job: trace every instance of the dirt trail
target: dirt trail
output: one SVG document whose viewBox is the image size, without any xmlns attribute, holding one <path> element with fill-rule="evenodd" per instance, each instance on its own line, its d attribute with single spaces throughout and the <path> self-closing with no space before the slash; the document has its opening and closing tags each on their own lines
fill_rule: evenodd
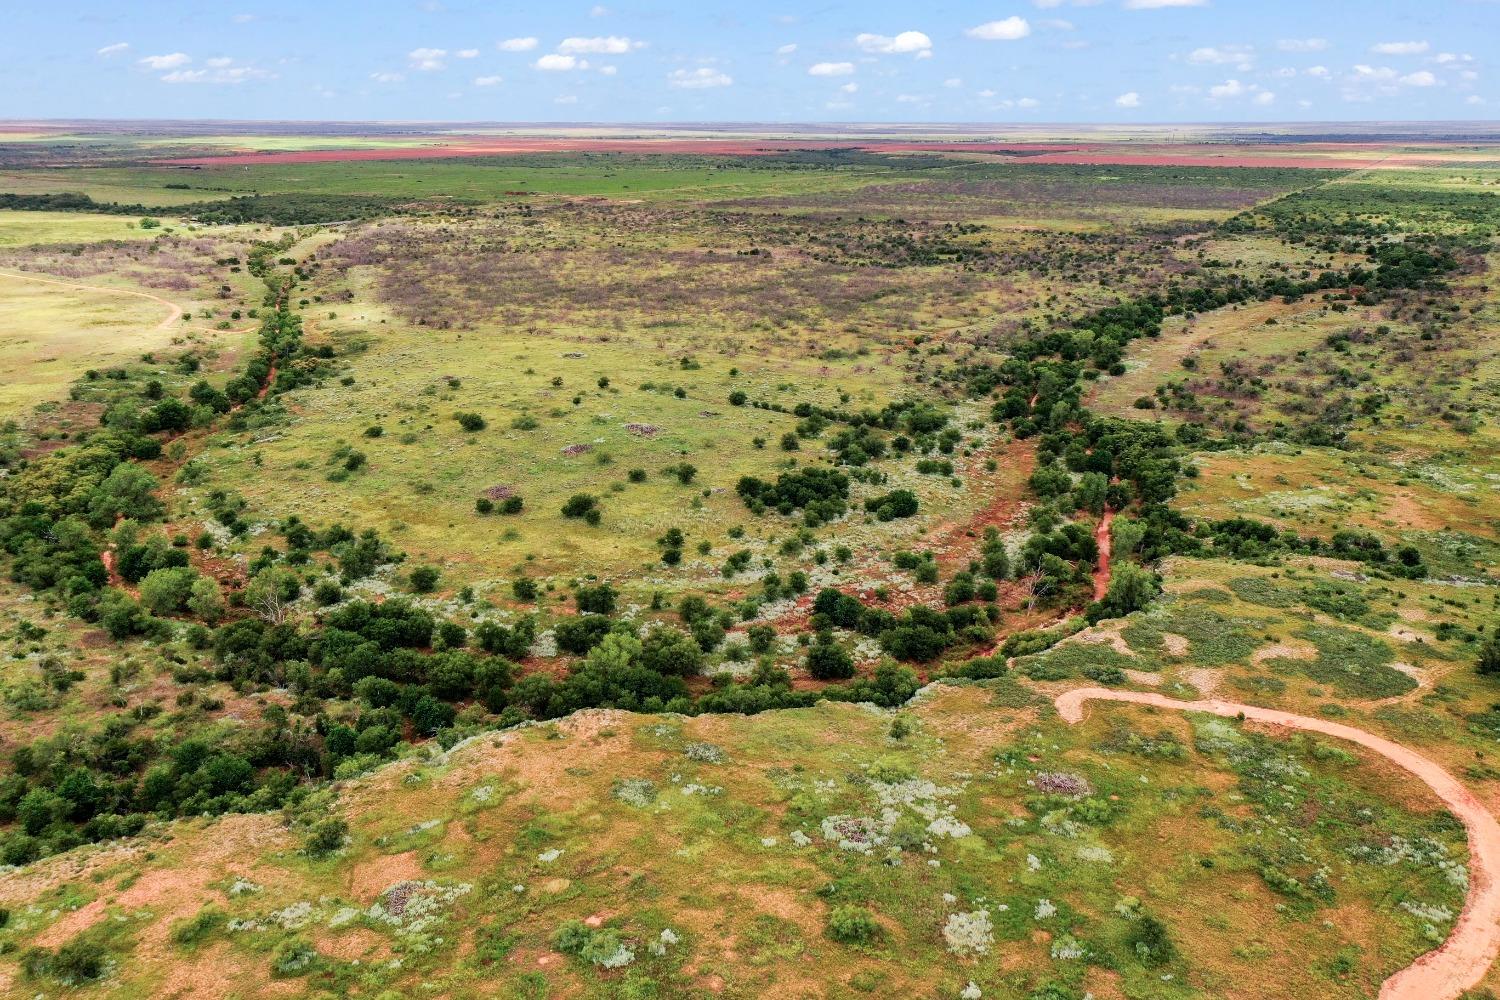
<svg viewBox="0 0 1500 1000">
<path fill-rule="evenodd" d="M 1383 982 L 1379 1000 L 1453 1000 L 1480 982 L 1500 952 L 1500 883 L 1495 876 L 1500 867 L 1500 824 L 1472 792 L 1436 763 L 1401 745 L 1359 729 L 1331 721 L 1220 700 L 1183 701 L 1148 692 L 1118 691 L 1101 688 L 1082 688 L 1063 693 L 1054 700 L 1060 716 L 1070 724 L 1082 721 L 1086 701 L 1115 701 L 1247 719 L 1276 726 L 1314 732 L 1355 743 L 1381 755 L 1427 784 L 1466 827 L 1469 844 L 1469 891 L 1461 914 L 1447 940 Z"/>
<path fill-rule="evenodd" d="M 264 383 L 258 391 L 256 397 L 257 400 L 264 400 L 274 383 L 278 372 L 277 364 L 273 360 L 269 368 L 268 374 Z"/>
<path fill-rule="evenodd" d="M 165 330 L 173 328 L 183 314 L 182 308 L 172 301 L 150 293 L 135 290 L 93 285 L 27 274 L 23 274 L 0 270 L 0 276 L 23 280 L 59 285 L 65 287 L 102 293 L 127 295 L 147 299 L 167 306 L 172 312 L 157 325 L 156 329 Z"/>
<path fill-rule="evenodd" d="M 1103 600 L 1108 590 L 1111 568 L 1111 526 L 1116 512 L 1106 506 L 1095 532 L 1095 539 L 1098 550 L 1098 559 L 1093 577 L 1094 588 L 1093 597 L 1095 602 Z"/>
</svg>

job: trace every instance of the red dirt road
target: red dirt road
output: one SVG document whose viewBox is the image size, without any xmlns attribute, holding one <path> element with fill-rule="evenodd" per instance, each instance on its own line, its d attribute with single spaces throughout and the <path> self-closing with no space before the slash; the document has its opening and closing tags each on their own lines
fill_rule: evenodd
<svg viewBox="0 0 1500 1000">
<path fill-rule="evenodd" d="M 1098 550 L 1098 557 L 1093 578 L 1094 589 L 1093 600 L 1097 602 L 1103 599 L 1107 592 L 1111 573 L 1111 546 L 1112 542 L 1111 527 L 1116 512 L 1106 506 L 1095 532 L 1095 539 Z"/>
<path fill-rule="evenodd" d="M 1072 725 L 1083 720 L 1086 701 L 1114 701 L 1230 717 L 1240 717 L 1275 726 L 1314 732 L 1351 742 L 1382 755 L 1429 786 L 1448 809 L 1461 820 L 1467 832 L 1469 844 L 1469 891 L 1462 913 L 1447 940 L 1383 982 L 1379 1000 L 1453 1000 L 1480 982 L 1500 952 L 1500 885 L 1495 876 L 1500 867 L 1500 824 L 1471 791 L 1439 765 L 1404 746 L 1367 732 L 1324 719 L 1305 717 L 1270 709 L 1218 700 L 1182 701 L 1147 692 L 1118 691 L 1101 688 L 1080 688 L 1060 694 L 1054 701 L 1061 718 Z"/>
</svg>

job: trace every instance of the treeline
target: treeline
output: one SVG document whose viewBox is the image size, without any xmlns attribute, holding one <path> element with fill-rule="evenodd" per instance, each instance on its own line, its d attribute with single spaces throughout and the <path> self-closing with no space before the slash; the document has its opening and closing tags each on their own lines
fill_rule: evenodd
<svg viewBox="0 0 1500 1000">
<path fill-rule="evenodd" d="M 148 206 L 138 203 L 99 202 L 83 193 L 31 194 L 0 193 L 0 210 L 83 212 L 135 216 L 143 216 L 153 213 L 168 214 L 210 224 L 264 224 L 280 226 L 310 225 L 375 218 L 395 214 L 411 205 L 411 199 L 372 195 L 284 193 L 251 195 L 165 206 Z"/>
</svg>

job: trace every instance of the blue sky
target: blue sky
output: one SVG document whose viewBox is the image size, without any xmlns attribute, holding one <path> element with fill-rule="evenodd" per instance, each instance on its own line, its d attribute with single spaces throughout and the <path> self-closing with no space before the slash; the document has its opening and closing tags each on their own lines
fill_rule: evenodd
<svg viewBox="0 0 1500 1000">
<path fill-rule="evenodd" d="M 1492 64 L 1500 57 L 1500 0 L 939 0 L 935 3 L 635 0 L 533 4 L 456 0 L 225 0 L 216 3 L 175 0 L 33 0 L 13 4 L 0 48 L 0 116 L 549 121 L 1147 122 L 1500 119 L 1500 91 Z"/>
</svg>

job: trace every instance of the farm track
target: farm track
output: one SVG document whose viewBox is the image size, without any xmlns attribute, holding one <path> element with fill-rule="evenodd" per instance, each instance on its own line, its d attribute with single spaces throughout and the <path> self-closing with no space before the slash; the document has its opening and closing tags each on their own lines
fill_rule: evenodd
<svg viewBox="0 0 1500 1000">
<path fill-rule="evenodd" d="M 167 330 L 173 328 L 183 315 L 183 309 L 177 304 L 165 298 L 149 293 L 135 290 L 93 285 L 7 271 L 0 271 L 1 277 L 45 283 L 80 290 L 111 294 L 122 294 L 146 299 L 166 306 L 171 310 L 170 314 L 154 328 L 158 330 Z"/>
<path fill-rule="evenodd" d="M 1083 721 L 1085 704 L 1090 701 L 1112 701 L 1250 720 L 1274 726 L 1313 732 L 1351 742 L 1385 757 L 1429 786 L 1466 827 L 1469 844 L 1469 888 L 1463 911 L 1445 942 L 1385 980 L 1379 994 L 1380 1000 L 1454 1000 L 1481 981 L 1500 951 L 1500 884 L 1495 877 L 1500 865 L 1500 824 L 1472 792 L 1437 763 L 1397 743 L 1348 725 L 1245 704 L 1217 700 L 1183 701 L 1152 693 L 1080 687 L 1057 696 L 1054 702 L 1061 718 L 1070 725 Z"/>
</svg>

